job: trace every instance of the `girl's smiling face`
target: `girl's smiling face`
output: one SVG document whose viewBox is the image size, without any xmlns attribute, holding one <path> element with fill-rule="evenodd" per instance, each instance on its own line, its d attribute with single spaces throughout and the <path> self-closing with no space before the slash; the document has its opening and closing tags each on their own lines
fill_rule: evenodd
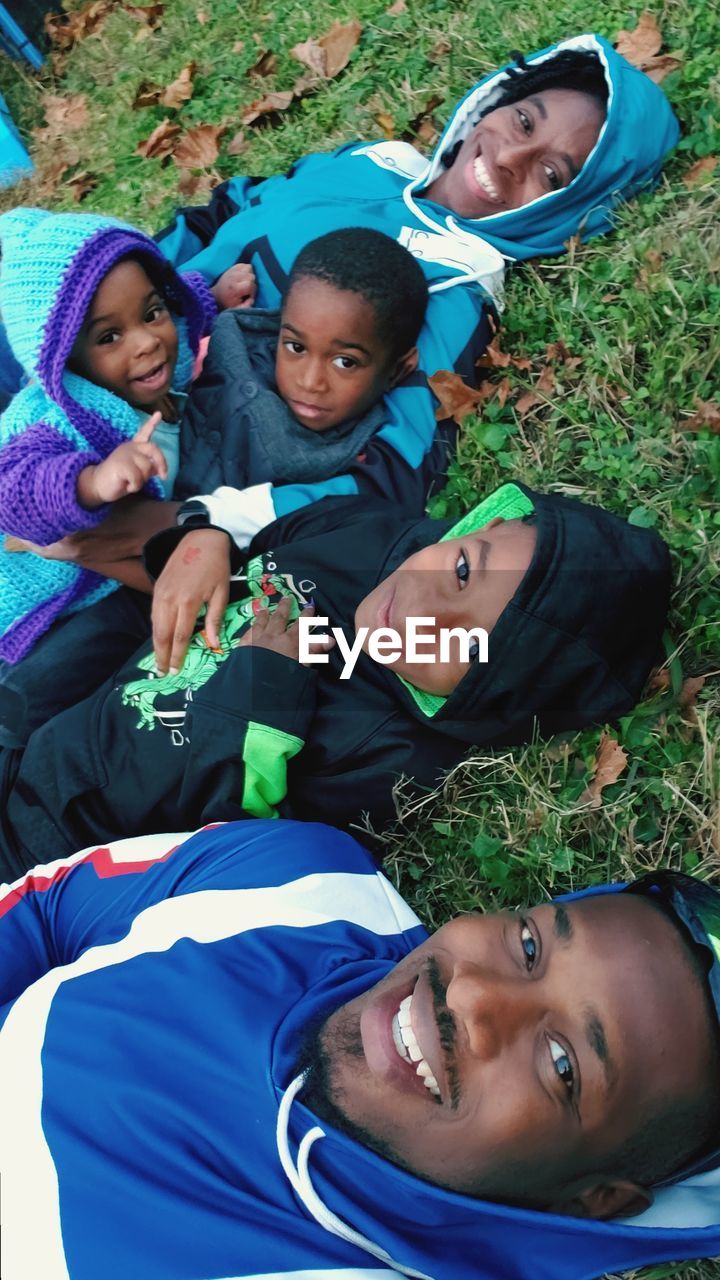
<svg viewBox="0 0 720 1280">
<path fill-rule="evenodd" d="M 422 194 L 465 219 L 483 218 L 524 206 L 542 196 L 567 186 L 578 174 L 597 141 L 605 117 L 602 107 L 590 94 L 568 89 L 546 89 L 512 104 L 495 109 L 482 118 L 464 141 L 451 166 L 438 176 Z"/>
<path fill-rule="evenodd" d="M 127 258 L 121 261 L 107 273 L 95 293 L 72 351 L 69 363 L 71 370 L 112 392 L 138 409 L 151 410 L 170 390 L 178 352 L 178 336 L 175 324 L 164 299 L 139 261 Z"/>
</svg>

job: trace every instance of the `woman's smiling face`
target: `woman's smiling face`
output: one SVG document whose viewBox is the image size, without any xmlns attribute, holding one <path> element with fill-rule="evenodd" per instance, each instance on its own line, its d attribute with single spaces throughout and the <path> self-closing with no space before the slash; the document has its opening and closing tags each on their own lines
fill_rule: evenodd
<svg viewBox="0 0 720 1280">
<path fill-rule="evenodd" d="M 540 91 L 512 104 L 495 109 L 482 118 L 464 141 L 452 164 L 422 194 L 464 218 L 482 218 L 524 206 L 544 195 L 569 185 L 579 172 L 596 143 L 605 118 L 603 109 L 593 97 L 583 92 L 559 88 Z"/>
</svg>

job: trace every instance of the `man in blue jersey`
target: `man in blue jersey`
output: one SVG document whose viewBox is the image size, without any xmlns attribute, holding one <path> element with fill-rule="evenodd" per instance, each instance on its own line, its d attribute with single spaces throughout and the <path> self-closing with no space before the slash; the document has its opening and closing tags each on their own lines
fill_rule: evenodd
<svg viewBox="0 0 720 1280">
<path fill-rule="evenodd" d="M 0 1069 L 5 1107 L 1 1131 L 4 1279 L 181 1280 L 275 1277 L 371 1280 L 400 1275 L 448 1280 L 585 1280 L 609 1270 L 720 1252 L 718 1146 L 717 892 L 690 877 L 659 874 L 619 892 L 597 890 L 520 913 L 460 916 L 431 936 L 351 837 L 321 826 L 269 821 L 208 827 L 195 835 L 134 838 L 41 867 L 0 894 Z"/>
</svg>

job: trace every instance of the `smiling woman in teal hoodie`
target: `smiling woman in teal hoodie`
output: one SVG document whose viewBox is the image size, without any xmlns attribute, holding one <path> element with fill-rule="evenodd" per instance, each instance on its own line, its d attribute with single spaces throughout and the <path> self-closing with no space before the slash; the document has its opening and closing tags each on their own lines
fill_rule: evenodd
<svg viewBox="0 0 720 1280">
<path fill-rule="evenodd" d="M 397 239 L 421 261 L 430 289 L 430 304 L 419 342 L 419 370 L 387 396 L 387 420 L 363 456 L 347 473 L 320 484 L 263 485 L 205 495 L 215 523 L 230 529 L 241 546 L 273 519 L 327 494 L 365 493 L 392 498 L 420 514 L 433 480 L 444 473 L 455 430 L 452 423 L 437 423 L 427 377 L 440 369 L 452 369 L 474 383 L 475 363 L 493 334 L 492 315 L 501 308 L 505 265 L 533 257 L 562 253 L 570 236 L 589 237 L 612 229 L 614 208 L 657 180 L 665 155 L 678 139 L 678 126 L 663 92 L 598 35 L 586 34 L 562 41 L 490 74 L 474 85 L 455 108 L 430 160 L 406 142 L 348 143 L 333 152 L 303 157 L 285 174 L 264 179 L 237 177 L 217 187 L 207 208 L 181 210 L 172 226 L 158 238 L 164 252 L 180 269 L 201 271 L 210 284 L 234 262 L 252 262 L 257 276 L 259 306 L 278 306 L 293 259 L 310 239 L 339 227 L 370 226 Z"/>
</svg>

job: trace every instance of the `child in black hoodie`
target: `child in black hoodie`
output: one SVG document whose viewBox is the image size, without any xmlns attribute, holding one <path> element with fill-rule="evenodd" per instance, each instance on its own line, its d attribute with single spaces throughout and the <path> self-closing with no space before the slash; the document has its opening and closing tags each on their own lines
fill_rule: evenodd
<svg viewBox="0 0 720 1280">
<path fill-rule="evenodd" d="M 151 644 L 132 659 L 117 678 L 34 733 L 24 752 L 5 752 L 0 760 L 0 869 L 7 877 L 92 843 L 143 832 L 187 829 L 212 821 L 277 813 L 349 826 L 366 814 L 377 829 L 394 817 L 392 787 L 402 774 L 430 786 L 473 745 L 504 746 L 528 741 L 536 727 L 545 735 L 614 719 L 633 707 L 655 658 L 668 607 L 670 572 L 667 548 L 655 532 L 631 526 L 600 508 L 508 483 L 458 522 L 411 518 L 366 498 L 331 498 L 282 518 L 261 532 L 232 567 L 233 601 L 225 611 L 218 647 L 211 647 L 199 623 L 181 671 L 158 677 Z M 410 615 L 430 618 L 429 662 L 383 665 L 369 656 L 367 637 L 349 679 L 339 678 L 357 630 L 392 627 L 404 636 Z M 343 635 L 322 664 L 301 665 L 295 631 L 285 629 L 309 605 Z M 187 527 L 162 532 L 148 545 L 148 568 L 158 573 L 171 550 L 192 560 L 203 537 L 226 542 L 226 535 Z M 437 628 L 475 625 L 490 633 L 487 663 L 454 650 L 448 662 L 437 661 Z M 286 598 L 273 623 L 263 606 L 273 609 Z"/>
</svg>

